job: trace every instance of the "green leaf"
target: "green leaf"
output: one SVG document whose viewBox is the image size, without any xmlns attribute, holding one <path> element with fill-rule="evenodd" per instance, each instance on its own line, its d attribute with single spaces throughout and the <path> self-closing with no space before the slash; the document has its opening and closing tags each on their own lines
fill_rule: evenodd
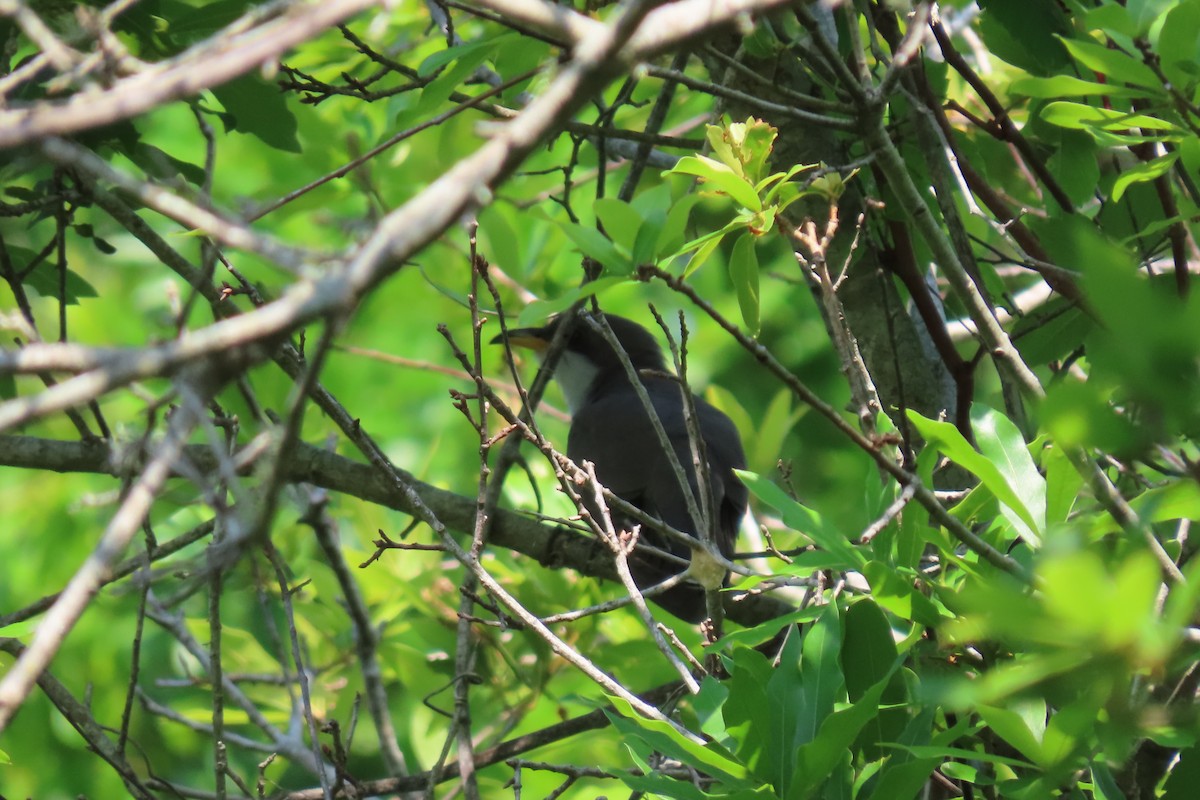
<svg viewBox="0 0 1200 800">
<path fill-rule="evenodd" d="M 206 177 L 203 168 L 177 158 L 155 146 L 139 141 L 136 147 L 131 149 L 128 154 L 135 163 L 149 174 L 162 179 L 172 179 L 179 175 L 195 186 L 202 186 Z"/>
<path fill-rule="evenodd" d="M 1180 129 L 1170 121 L 1133 112 L 1122 112 L 1100 107 L 1065 101 L 1057 101 L 1048 104 L 1042 109 L 1041 118 L 1047 122 L 1061 127 L 1091 131 L 1095 129 L 1120 132 L 1135 128 L 1172 133 L 1183 133 Z"/>
<path fill-rule="evenodd" d="M 1013 512 L 1023 525 L 1017 531 L 1023 535 L 1029 534 L 1035 537 L 1035 541 L 1040 541 L 1041 527 L 996 465 L 975 450 L 952 424 L 928 419 L 909 409 L 908 417 L 923 438 L 944 455 L 974 474 L 1001 503 Z"/>
<path fill-rule="evenodd" d="M 785 627 L 792 624 L 801 624 L 812 621 L 819 615 L 819 607 L 811 606 L 801 610 L 773 618 L 752 628 L 737 630 L 727 634 L 706 649 L 710 651 L 715 651 L 734 644 L 753 646 L 769 641 L 781 630 Z M 744 653 L 744 648 L 734 651 Z"/>
<path fill-rule="evenodd" d="M 1071 20 L 1055 3 L 1015 3 L 1010 0 L 982 0 L 979 4 L 983 11 L 979 21 L 979 30 L 988 48 L 1003 60 L 1033 74 L 1045 75 L 1061 71 L 1069 64 L 1069 59 L 1056 35 L 1071 31 Z"/>
<path fill-rule="evenodd" d="M 1157 97 L 1155 93 L 1136 88 L 1084 80 L 1070 75 L 1055 75 L 1047 77 L 1025 77 L 1014 81 L 1007 86 L 1011 93 L 1033 98 L 1076 97 L 1084 96 L 1107 97 L 1133 97 L 1148 98 Z"/>
<path fill-rule="evenodd" d="M 712 800 L 717 797 L 721 800 L 772 800 L 773 796 L 769 786 L 763 785 L 744 787 L 728 791 L 726 786 L 720 783 L 706 791 L 699 788 L 691 781 L 678 779 L 655 773 L 650 769 L 646 774 L 620 773 L 621 780 L 630 788 L 639 793 L 647 793 L 655 797 L 674 798 L 680 800 Z"/>
<path fill-rule="evenodd" d="M 703 197 L 698 193 L 689 193 L 678 200 L 671 207 L 661 231 L 655 249 L 655 254 L 674 253 L 680 249 L 684 240 L 687 224 L 691 210 Z"/>
<path fill-rule="evenodd" d="M 522 265 L 521 254 L 523 239 L 514 228 L 509 205 L 493 203 L 481 210 L 478 216 L 479 223 L 480 249 L 492 263 L 511 275 L 519 274 Z"/>
<path fill-rule="evenodd" d="M 1149 489 L 1130 501 L 1130 505 L 1143 521 L 1154 523 L 1187 519 L 1200 519 L 1200 487 L 1194 481 L 1183 481 Z"/>
<path fill-rule="evenodd" d="M 1162 84 L 1151 69 L 1137 59 L 1119 50 L 1110 48 L 1093 42 L 1086 42 L 1064 37 L 1059 37 L 1063 44 L 1074 59 L 1087 68 L 1105 76 L 1114 83 L 1130 83 L 1151 89 L 1162 90 Z"/>
<path fill-rule="evenodd" d="M 852 702 L 858 701 L 876 684 L 893 675 L 899 656 L 891 627 L 879 606 L 868 597 L 850 604 L 845 616 L 841 657 L 848 699 Z M 879 757 L 878 747 L 883 743 L 891 741 L 904 730 L 907 715 L 903 710 L 889 709 L 877 715 L 864 731 L 860 745 L 870 750 L 867 757 Z M 904 702 L 903 688 L 898 681 L 892 681 L 892 701 Z"/>
<path fill-rule="evenodd" d="M 208 2 L 197 8 L 182 8 L 172 15 L 170 21 L 170 33 L 189 42 L 194 42 L 211 35 L 240 17 L 253 5 L 252 0 L 215 0 L 215 2 Z"/>
<path fill-rule="evenodd" d="M 1082 347 L 1085 336 L 1095 328 L 1095 319 L 1071 301 L 1055 298 L 1040 309 L 1019 319 L 1013 332 L 1013 342 L 1017 345 L 1023 359 L 1031 366 L 1040 366 L 1066 357 Z"/>
<path fill-rule="evenodd" d="M 1102 31 L 1107 35 L 1127 39 L 1134 36 L 1134 24 L 1126 8 L 1122 5 L 1113 3 L 1086 10 L 1082 15 L 1083 28 L 1088 31 L 1097 30 Z"/>
<path fill-rule="evenodd" d="M 763 60 L 776 57 L 784 47 L 776 35 L 770 23 L 765 17 L 757 20 L 752 33 L 744 37 L 741 45 L 745 52 L 754 59 Z"/>
<path fill-rule="evenodd" d="M 605 234 L 625 252 L 633 253 L 636 239 L 642 225 L 642 217 L 631 205 L 618 198 L 598 198 L 593 205 L 596 216 L 603 223 Z"/>
<path fill-rule="evenodd" d="M 881 742 L 891 750 L 891 755 L 883 763 L 868 800 L 913 800 L 923 789 L 931 771 L 941 765 L 944 771 L 952 765 L 943 758 L 917 758 L 902 748 L 910 746 L 927 746 L 930 742 L 933 729 L 940 712 L 934 708 L 925 708 L 910 718 L 899 735 L 890 740 Z M 903 716 L 907 716 L 907 708 L 886 709 L 881 714 L 896 712 Z M 880 702 L 887 703 L 886 691 Z M 891 681 L 896 682 L 896 676 Z"/>
<path fill-rule="evenodd" d="M 1135 552 L 1121 562 L 1112 576 L 1098 555 L 1087 550 L 1052 556 L 1038 565 L 1038 574 L 1043 595 L 1043 604 L 1052 624 L 1062 629 L 1061 637 L 1065 646 L 1074 641 L 1086 647 L 1088 656 L 1100 651 L 1122 651 L 1132 649 L 1143 635 L 1151 633 L 1154 617 L 1154 602 L 1160 579 L 1156 564 L 1147 552 Z"/>
<path fill-rule="evenodd" d="M 804 716 L 804 688 L 801 670 L 801 637 L 793 636 L 788 638 L 778 660 L 778 665 L 766 680 L 767 724 L 764 730 L 764 756 L 755 773 L 772 783 L 780 795 L 786 795 L 793 782 L 796 766 L 795 757 L 801 723 Z"/>
<path fill-rule="evenodd" d="M 56 268 L 48 262 L 43 262 L 22 281 L 25 287 L 34 289 L 41 296 L 61 300 L 59 289 L 59 278 Z M 99 297 L 96 289 L 76 272 L 67 269 L 65 279 L 65 304 L 70 305 L 78 304 L 80 298 Z M 11 252 L 20 248 L 10 247 Z"/>
<path fill-rule="evenodd" d="M 730 277 L 734 285 L 744 323 L 752 336 L 757 336 L 760 329 L 759 274 L 755 237 L 747 231 L 735 241 L 729 262 Z"/>
<path fill-rule="evenodd" d="M 727 737 L 727 731 L 721 709 L 728 699 L 730 693 L 729 688 L 710 675 L 704 677 L 698 693 L 691 698 L 690 707 L 697 715 L 701 732 L 719 742 Z"/>
<path fill-rule="evenodd" d="M 1053 437 L 1055 441 L 1066 447 L 1077 445 L 1100 448 L 1111 452 L 1124 453 L 1140 450 L 1143 438 L 1126 415 L 1119 414 L 1103 399 L 1104 389 L 1095 382 L 1085 383 L 1073 380 L 1067 380 L 1050 386 L 1045 399 L 1041 404 L 1042 425 Z M 1103 516 L 1097 519 L 1101 522 L 1111 518 Z"/>
<path fill-rule="evenodd" d="M 775 509 L 780 515 L 785 525 L 808 537 L 820 548 L 841 558 L 843 569 L 861 569 L 866 563 L 866 556 L 855 547 L 837 530 L 828 525 L 819 514 L 789 497 L 779 487 L 757 474 L 741 470 L 734 470 L 738 477 L 757 499 Z"/>
<path fill-rule="evenodd" d="M 935 626 L 944 621 L 935 604 L 927 597 L 914 587 L 911 580 L 907 580 L 893 569 L 878 561 L 871 561 L 864 567 L 863 573 L 871 587 L 873 596 L 880 606 L 902 618 L 930 627 Z"/>
<path fill-rule="evenodd" d="M 939 527 L 931 525 L 929 511 L 918 503 L 909 503 L 901 516 L 900 529 L 896 537 L 894 552 L 894 563 L 896 567 L 915 570 L 918 566 L 925 549 L 927 538 L 930 532 L 939 531 Z M 917 466 L 916 473 L 924 485 L 933 485 L 933 472 L 939 458 L 935 448 L 923 448 L 917 457 Z M 878 557 L 889 562 L 893 561 L 891 549 L 882 552 L 876 551 Z M 899 497 L 900 488 L 896 486 L 896 497 Z M 878 537 L 873 545 L 878 543 Z"/>
<path fill-rule="evenodd" d="M 1134 183 L 1151 181 L 1164 174 L 1175 164 L 1179 156 L 1176 151 L 1139 164 L 1131 168 L 1122 170 L 1114 183 L 1111 193 L 1111 198 L 1115 201 L 1119 201 L 1129 186 Z"/>
<path fill-rule="evenodd" d="M 1086 131 L 1063 128 L 1046 129 L 1045 145 L 1053 149 L 1046 163 L 1047 167 L 1076 206 L 1088 206 L 1095 196 L 1101 176 L 1098 152 L 1101 147 L 1093 131 Z M 989 270 L 987 274 L 995 274 Z M 1020 322 L 1026 321 L 1021 317 Z"/>
<path fill-rule="evenodd" d="M 298 123 L 280 90 L 252 72 L 210 90 L 236 121 L 236 130 L 256 137 L 272 148 L 288 152 L 299 153 L 301 149 L 297 137 Z"/>
<path fill-rule="evenodd" d="M 847 756 L 847 751 L 864 727 L 878 712 L 879 701 L 890 680 L 890 675 L 869 689 L 861 699 L 847 708 L 835 712 L 825 719 L 818 735 L 812 742 L 802 746 L 797 754 L 797 776 L 801 776 L 788 797 L 805 797 L 809 791 L 820 786 L 833 771 L 838 762 Z"/>
<path fill-rule="evenodd" d="M 800 745 L 811 742 L 815 737 L 822 723 L 833 711 L 835 702 L 845 683 L 839 659 L 842 647 L 842 634 L 840 617 L 836 602 L 825 606 L 822 614 L 802 638 L 801 680 L 795 742 Z"/>
<path fill-rule="evenodd" d="M 778 574 L 805 577 L 822 570 L 835 570 L 843 568 L 843 560 L 841 556 L 820 550 L 810 550 L 791 557 L 792 563 L 778 567 Z"/>
<path fill-rule="evenodd" d="M 730 126 L 731 131 L 739 134 L 744 127 L 744 133 L 739 142 L 738 152 L 744 167 L 744 176 L 752 183 L 758 183 L 765 174 L 778 132 L 776 128 L 762 120 L 751 117 L 744 122 L 741 129 L 737 124 Z"/>
<path fill-rule="evenodd" d="M 712 188 L 729 196 L 739 205 L 757 212 L 762 210 L 761 202 L 751 183 L 739 176 L 727 165 L 704 156 L 687 156 L 680 159 L 670 173 L 695 175 Z"/>
<path fill-rule="evenodd" d="M 726 232 L 720 231 L 712 235 L 705 238 L 703 242 L 695 251 L 685 267 L 683 273 L 685 278 L 689 276 L 709 259 L 721 242 Z"/>
<path fill-rule="evenodd" d="M 1031 456 L 1020 432 L 1013 423 L 997 411 L 975 403 L 972 409 L 972 427 L 978 441 L 980 452 L 995 465 L 1007 483 L 1014 491 L 1034 522 L 1033 530 L 1027 527 L 1022 517 L 1003 504 L 1001 510 L 1022 536 L 1033 546 L 1039 546 L 1045 525 L 1046 485 Z"/>
<path fill-rule="evenodd" d="M 1163 14 L 1173 6 L 1177 5 L 1177 0 L 1128 0 L 1127 9 L 1133 26 L 1133 34 L 1137 36 L 1146 36 L 1154 26 L 1156 22 L 1161 22 Z"/>
<path fill-rule="evenodd" d="M 1042 461 L 1046 474 L 1046 521 L 1048 526 L 1065 523 L 1078 499 L 1083 483 L 1083 478 L 1070 463 L 1061 447 L 1054 447 L 1043 450 Z"/>
<path fill-rule="evenodd" d="M 460 59 L 465 60 L 470 56 L 477 56 L 482 53 L 484 59 L 497 47 L 497 39 L 491 39 L 462 44 L 443 49 L 428 56 L 417 68 L 417 75 L 421 78 L 428 78 L 450 63 Z M 477 66 L 483 59 L 476 60 L 472 59 Z"/>
<path fill-rule="evenodd" d="M 753 184 L 759 183 L 764 173 L 778 131 L 768 123 L 750 116 L 744 123 L 727 123 L 723 125 L 709 125 L 706 129 L 706 136 L 717 159 L 726 165 L 738 176 Z"/>
<path fill-rule="evenodd" d="M 1104 631 L 1104 641 L 1116 649 L 1134 648 L 1144 636 L 1153 632 L 1157 616 L 1156 609 L 1156 600 L 1161 581 L 1161 574 L 1153 557 L 1147 551 L 1139 551 L 1132 554 L 1122 562 L 1113 577 L 1111 597 L 1120 600 L 1111 604 L 1111 612 Z"/>
<path fill-rule="evenodd" d="M 727 683 L 731 694 L 722 709 L 725 722 L 737 746 L 736 755 L 742 762 L 753 766 L 756 775 L 765 779 L 777 768 L 773 761 L 776 745 L 775 728 L 772 724 L 772 715 L 778 709 L 767 697 L 766 688 L 774 673 L 772 666 L 764 655 L 750 648 L 735 648 L 725 662 L 730 677 Z M 789 641 L 785 652 L 794 647 Z"/>
<path fill-rule="evenodd" d="M 682 244 L 678 249 L 665 257 L 666 260 L 671 260 L 692 251 L 696 251 L 705 246 L 712 247 L 713 240 L 719 241 L 729 233 L 746 227 L 743 221 L 736 218 L 721 229 L 703 234 Z"/>
<path fill-rule="evenodd" d="M 893 759 L 885 763 L 877 781 L 874 785 L 868 800 L 912 800 L 920 794 L 928 782 L 930 774 L 942 763 L 942 759 L 912 759 L 898 763 Z M 946 762 L 942 771 L 950 775 L 953 767 L 962 766 L 956 762 Z"/>
<path fill-rule="evenodd" d="M 662 209 L 654 209 L 644 214 L 641 225 L 631 247 L 631 259 L 636 266 L 657 262 L 658 244 L 661 239 L 662 230 L 666 223 L 667 215 L 666 211 Z"/>
<path fill-rule="evenodd" d="M 1025 714 L 1006 708 L 985 705 L 978 708 L 978 714 L 992 731 L 1033 763 L 1041 763 L 1043 754 L 1041 743 L 1041 735 L 1044 730 L 1046 709 L 1044 702 L 1039 700 L 1023 701 Z M 1030 727 L 1031 723 L 1036 726 L 1036 731 Z"/>
<path fill-rule="evenodd" d="M 1160 58 L 1161 67 L 1168 80 L 1177 87 L 1186 86 L 1195 81 L 1197 74 L 1197 65 L 1200 61 L 1200 3 L 1195 0 L 1186 0 L 1176 4 L 1167 14 L 1159 33 L 1155 49 Z"/>
<path fill-rule="evenodd" d="M 788 190 L 789 185 L 794 190 L 799 191 L 799 187 L 789 181 L 799 173 L 817 168 L 818 164 L 797 164 L 785 172 L 775 173 L 762 180 L 755 186 L 756 192 L 761 193 L 774 184 L 772 188 L 764 194 L 764 204 L 771 203 L 782 193 Z M 790 201 L 781 204 L 786 207 Z"/>
<path fill-rule="evenodd" d="M 896 745 L 920 758 L 958 758 L 963 760 L 1005 765 L 1014 767 L 1025 768 L 1033 766 L 1029 761 L 988 752 L 983 750 L 973 750 L 956 747 L 946 747 L 939 745 L 920 745 L 914 746 Z"/>
<path fill-rule="evenodd" d="M 21 638 L 29 636 L 35 632 L 38 626 L 38 620 L 34 619 L 27 619 L 22 621 L 13 623 L 5 626 L 0 626 L 0 637 Z"/>
<path fill-rule="evenodd" d="M 766 471 L 773 469 L 779 459 L 788 436 L 796 424 L 809 408 L 803 404 L 794 408 L 792 392 L 783 386 L 772 397 L 765 413 L 756 421 L 755 436 L 747 436 L 743 437 L 749 447 L 748 460 L 751 470 Z"/>
<path fill-rule="evenodd" d="M 616 286 L 629 283 L 629 279 L 621 277 L 605 277 L 568 290 L 556 298 L 536 301 L 526 306 L 518 316 L 518 325 L 524 327 L 542 323 L 549 317 L 569 308 L 581 299 L 594 295 L 599 296 L 608 290 Z"/>
<path fill-rule="evenodd" d="M 1089 764 L 1092 775 L 1095 800 L 1126 800 L 1127 796 L 1120 787 L 1107 764 L 1102 761 L 1094 760 Z"/>
<path fill-rule="evenodd" d="M 653 187 L 637 193 L 630 202 L 631 207 L 643 218 L 654 211 L 668 209 L 673 203 L 672 183 L 668 181 L 657 182 Z"/>
<path fill-rule="evenodd" d="M 561 225 L 562 230 L 575 244 L 582 254 L 593 259 L 612 272 L 627 275 L 631 274 L 634 267 L 627 252 L 621 250 L 616 244 L 595 228 L 584 226 L 577 223 L 566 222 Z"/>
<path fill-rule="evenodd" d="M 421 115 L 427 114 L 448 100 L 451 94 L 460 88 L 467 78 L 471 76 L 479 66 L 487 60 L 493 50 L 495 40 L 477 45 L 465 45 L 463 52 L 456 52 L 457 58 L 453 67 L 446 69 L 436 78 L 421 90 L 421 97 L 416 107 L 416 114 Z"/>
<path fill-rule="evenodd" d="M 750 785 L 747 779 L 749 773 L 745 766 L 724 748 L 715 743 L 701 744 L 684 735 L 674 726 L 663 721 L 645 718 L 633 710 L 625 699 L 610 695 L 608 699 L 617 713 L 606 711 L 606 715 L 616 729 L 624 735 L 640 738 L 661 753 L 719 778 L 724 782 L 744 787 Z"/>
</svg>

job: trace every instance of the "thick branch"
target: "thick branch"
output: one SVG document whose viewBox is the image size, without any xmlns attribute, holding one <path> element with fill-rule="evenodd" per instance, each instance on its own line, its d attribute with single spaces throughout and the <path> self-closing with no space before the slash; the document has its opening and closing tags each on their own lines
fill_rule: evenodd
<svg viewBox="0 0 1200 800">
<path fill-rule="evenodd" d="M 512 511 L 497 510 L 488 543 L 526 555 L 549 568 L 569 567 L 587 575 L 608 580 L 616 579 L 610 555 L 590 538 L 576 535 L 560 526 L 542 523 Z M 405 496 L 371 466 L 298 442 L 283 459 L 284 481 L 308 483 L 407 513 L 415 511 Z M 0 466 L 68 473 L 128 474 L 132 462 L 140 462 L 145 454 L 123 452 L 102 442 L 59 441 L 25 436 L 0 436 Z M 426 484 L 405 473 L 406 478 L 427 505 L 449 529 L 470 534 L 476 508 L 475 499 Z M 741 625 L 752 626 L 792 611 L 792 606 L 773 598 L 759 595 L 726 599 L 726 614 Z M 209 447 L 196 445 L 185 447 L 183 459 L 196 470 L 209 473 L 217 468 L 216 457 Z M 252 471 L 252 464 L 238 464 L 247 475 Z"/>
</svg>

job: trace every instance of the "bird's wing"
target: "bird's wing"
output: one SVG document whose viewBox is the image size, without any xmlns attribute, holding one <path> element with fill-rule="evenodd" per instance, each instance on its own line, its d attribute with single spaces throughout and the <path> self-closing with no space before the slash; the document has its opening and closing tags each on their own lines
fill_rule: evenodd
<svg viewBox="0 0 1200 800">
<path fill-rule="evenodd" d="M 568 455 L 577 462 L 587 460 L 595 464 L 597 477 L 613 493 L 677 529 L 694 535 L 695 531 L 680 484 L 658 442 L 654 428 L 632 389 L 626 389 L 599 397 L 578 410 L 573 418 L 568 443 Z M 694 399 L 708 453 L 711 481 L 718 514 L 719 547 L 723 552 L 731 552 L 736 531 L 747 502 L 747 490 L 732 474 L 730 469 L 745 466 L 737 431 L 726 416 L 699 398 Z M 690 444 L 677 385 L 668 381 L 647 381 L 646 388 L 672 446 L 694 490 L 695 481 Z"/>
</svg>

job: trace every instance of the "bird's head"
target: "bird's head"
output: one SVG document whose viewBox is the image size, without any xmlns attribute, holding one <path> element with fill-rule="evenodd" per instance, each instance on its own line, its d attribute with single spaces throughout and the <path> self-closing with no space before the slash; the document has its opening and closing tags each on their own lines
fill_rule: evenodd
<svg viewBox="0 0 1200 800">
<path fill-rule="evenodd" d="M 572 412 L 578 410 L 599 388 L 612 382 L 627 384 L 627 379 L 618 355 L 601 333 L 593 328 L 586 319 L 580 319 L 575 326 L 555 370 L 555 377 Z M 657 340 L 646 328 L 628 319 L 605 313 L 605 319 L 636 371 L 645 369 L 663 371 L 665 367 L 663 353 Z M 541 327 L 509 329 L 507 338 L 509 346 L 533 349 L 539 356 L 545 352 L 565 318 L 560 314 Z M 503 343 L 504 335 L 497 335 L 490 342 Z"/>
</svg>

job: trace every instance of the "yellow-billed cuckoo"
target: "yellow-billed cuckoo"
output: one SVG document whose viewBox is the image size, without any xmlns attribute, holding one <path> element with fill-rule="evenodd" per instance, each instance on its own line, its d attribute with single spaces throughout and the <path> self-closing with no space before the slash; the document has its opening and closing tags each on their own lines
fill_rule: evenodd
<svg viewBox="0 0 1200 800">
<path fill-rule="evenodd" d="M 679 531 L 700 539 L 682 488 L 644 406 L 618 356 L 603 335 L 581 318 L 575 325 L 554 374 L 572 414 L 566 454 L 576 463 L 593 462 L 598 480 L 614 494 Z M 663 353 L 655 337 L 638 323 L 608 313 L 604 317 L 634 367 L 699 504 L 696 476 L 680 383 L 666 374 Z M 707 458 L 716 546 L 725 557 L 731 556 L 740 521 L 747 507 L 748 492 L 731 471 L 746 465 L 738 432 L 728 417 L 700 398 L 692 398 Z M 697 622 L 706 616 L 703 590 L 695 583 L 687 582 L 649 599 L 683 620 Z M 644 589 L 684 570 L 680 564 L 652 554 L 636 551 L 629 561 L 636 583 Z M 509 330 L 508 343 L 544 352 L 564 318 L 556 317 L 543 327 Z M 688 560 L 692 549 L 676 539 L 642 525 L 639 541 Z M 612 515 L 616 528 L 630 530 L 634 523 L 619 514 Z M 492 343 L 504 341 L 499 335 Z"/>
</svg>

